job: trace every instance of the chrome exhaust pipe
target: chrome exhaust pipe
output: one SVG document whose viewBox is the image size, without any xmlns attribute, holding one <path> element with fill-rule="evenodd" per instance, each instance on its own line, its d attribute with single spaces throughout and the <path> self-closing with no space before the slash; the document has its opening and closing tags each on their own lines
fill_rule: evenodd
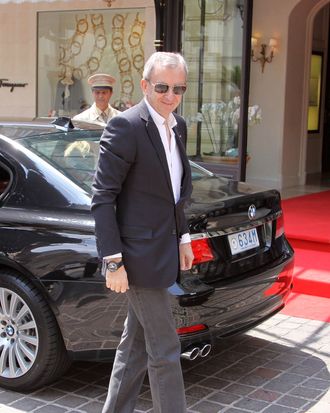
<svg viewBox="0 0 330 413">
<path fill-rule="evenodd" d="M 187 349 L 185 352 L 181 353 L 181 357 L 184 359 L 190 360 L 190 361 L 194 360 L 199 356 L 200 352 L 200 348 L 196 347 L 192 347 L 194 348 Z"/>
<path fill-rule="evenodd" d="M 210 354 L 211 348 L 211 344 L 205 344 L 200 348 L 199 355 L 199 356 L 203 358 L 207 356 L 208 356 L 209 352 Z"/>
</svg>

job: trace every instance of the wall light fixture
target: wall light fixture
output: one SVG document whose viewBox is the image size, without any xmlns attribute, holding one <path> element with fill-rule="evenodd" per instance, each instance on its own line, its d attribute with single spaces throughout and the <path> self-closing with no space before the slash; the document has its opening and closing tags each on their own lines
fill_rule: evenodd
<svg viewBox="0 0 330 413">
<path fill-rule="evenodd" d="M 253 62 L 260 62 L 261 66 L 261 70 L 263 74 L 265 66 L 266 63 L 270 63 L 272 62 L 277 44 L 277 40 L 273 38 L 270 38 L 269 43 L 267 44 L 263 42 L 260 44 L 260 48 L 257 56 L 256 52 L 257 54 L 258 44 L 258 40 L 256 37 L 252 37 L 251 40 L 251 58 Z M 267 54 L 268 51 L 268 56 Z"/>
</svg>

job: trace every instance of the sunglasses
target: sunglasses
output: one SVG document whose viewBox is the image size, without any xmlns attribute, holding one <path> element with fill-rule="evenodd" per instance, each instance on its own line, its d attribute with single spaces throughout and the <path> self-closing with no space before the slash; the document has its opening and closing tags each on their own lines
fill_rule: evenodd
<svg viewBox="0 0 330 413">
<path fill-rule="evenodd" d="M 163 94 L 167 93 L 171 88 L 175 95 L 183 95 L 185 92 L 187 88 L 187 86 L 185 85 L 179 85 L 169 86 L 168 84 L 162 83 L 157 83 L 155 84 L 151 82 L 148 80 L 149 83 L 154 87 L 154 91 L 157 93 Z"/>
</svg>

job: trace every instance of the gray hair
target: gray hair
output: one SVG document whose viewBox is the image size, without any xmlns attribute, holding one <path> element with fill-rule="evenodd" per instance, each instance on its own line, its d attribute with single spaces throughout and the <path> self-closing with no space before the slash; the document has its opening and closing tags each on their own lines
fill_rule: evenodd
<svg viewBox="0 0 330 413">
<path fill-rule="evenodd" d="M 154 52 L 149 58 L 145 64 L 143 74 L 143 79 L 149 80 L 152 72 L 155 66 L 159 65 L 164 67 L 175 68 L 182 66 L 187 77 L 188 71 L 186 62 L 182 55 L 178 53 L 166 52 Z"/>
</svg>

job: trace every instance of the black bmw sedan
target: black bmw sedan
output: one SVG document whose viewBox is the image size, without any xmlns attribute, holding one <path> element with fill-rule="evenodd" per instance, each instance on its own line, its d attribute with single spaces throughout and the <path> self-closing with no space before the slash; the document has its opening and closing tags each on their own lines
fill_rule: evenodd
<svg viewBox="0 0 330 413">
<path fill-rule="evenodd" d="M 34 389 L 54 380 L 64 373 L 72 360 L 111 360 L 120 338 L 126 313 L 126 299 L 124 294 L 116 294 L 107 289 L 101 275 L 94 234 L 94 222 L 90 213 L 91 187 L 98 154 L 98 143 L 103 130 L 94 125 L 65 123 L 57 125 L 48 122 L 0 123 L 0 386 L 11 390 L 24 391 Z M 185 212 L 189 221 L 195 259 L 192 271 L 183 272 L 170 290 L 178 333 L 182 343 L 182 357 L 190 359 L 207 356 L 214 341 L 249 329 L 281 310 L 284 306 L 292 285 L 293 251 L 285 236 L 279 191 L 273 190 L 260 190 L 245 183 L 233 181 L 216 176 L 192 162 L 193 197 Z"/>
</svg>

